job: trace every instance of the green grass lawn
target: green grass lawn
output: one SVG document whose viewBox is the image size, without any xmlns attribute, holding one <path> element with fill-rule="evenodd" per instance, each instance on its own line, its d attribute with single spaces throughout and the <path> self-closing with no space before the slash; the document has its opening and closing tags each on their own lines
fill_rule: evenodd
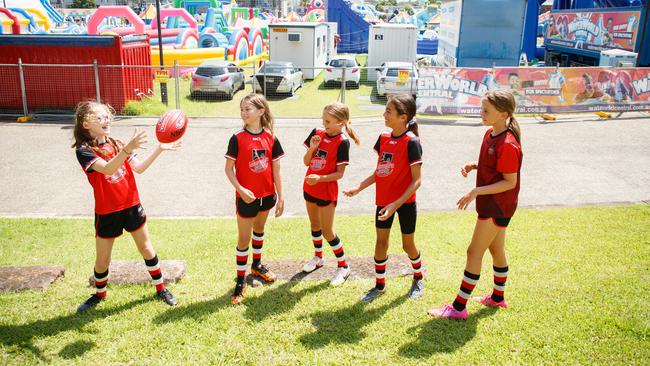
<svg viewBox="0 0 650 366">
<path fill-rule="evenodd" d="M 275 116 L 288 117 L 319 117 L 325 105 L 340 100 L 340 85 L 323 85 L 323 72 L 313 80 L 306 80 L 303 88 L 298 89 L 296 96 L 292 98 L 286 95 L 269 98 L 270 108 Z M 250 66 L 244 66 L 247 83 L 245 89 L 238 92 L 232 101 L 214 97 L 197 99 L 190 98 L 190 80 L 179 78 L 180 103 L 181 109 L 191 116 L 239 117 L 239 100 L 245 95 L 252 92 L 252 87 L 249 81 L 254 69 Z M 345 92 L 345 102 L 349 106 L 352 117 L 380 116 L 383 112 L 384 99 L 369 98 L 372 93 L 376 94 L 375 83 L 365 81 L 366 70 L 362 69 L 362 82 L 359 87 L 355 89 L 347 88 Z M 155 83 L 154 96 L 138 101 L 130 101 L 121 113 L 127 115 L 150 116 L 159 116 L 168 110 L 176 108 L 175 83 L 173 78 L 168 84 L 168 95 L 169 103 L 166 107 L 160 100 L 160 85 Z M 359 64 L 364 65 L 366 55 L 358 56 Z"/>
<path fill-rule="evenodd" d="M 520 210 L 511 223 L 506 244 L 511 269 L 506 292 L 511 307 L 497 311 L 469 304 L 469 321 L 433 320 L 426 315 L 426 309 L 452 300 L 459 286 L 467 244 L 471 237 L 475 214 L 468 212 L 421 214 L 416 235 L 427 270 L 426 296 L 416 302 L 405 298 L 411 280 L 407 277 L 387 279 L 387 293 L 369 306 L 358 303 L 359 297 L 375 283 L 373 279 L 350 281 L 338 288 L 330 288 L 327 281 L 282 282 L 250 290 L 243 306 L 231 306 L 228 299 L 234 284 L 236 227 L 234 219 L 189 220 L 150 220 L 150 230 L 160 259 L 186 259 L 189 273 L 181 282 L 170 287 L 179 299 L 179 306 L 171 308 L 153 299 L 152 285 L 112 285 L 107 300 L 95 310 L 82 315 L 75 314 L 76 306 L 93 291 L 86 286 L 94 261 L 93 221 L 81 219 L 0 219 L 0 265 L 62 264 L 67 274 L 46 291 L 0 294 L 0 363 L 21 365 L 42 362 L 73 364 L 158 363 L 245 364 L 585 364 L 647 364 L 650 354 L 650 205 L 564 209 Z M 271 219 L 266 230 L 265 257 L 270 259 L 309 258 L 312 254 L 307 218 Z M 369 215 L 337 217 L 338 231 L 349 256 L 372 256 L 374 240 L 373 220 Z M 140 259 L 132 241 L 124 236 L 115 243 L 113 259 Z M 487 254 L 476 295 L 491 289 L 491 262 Z M 393 232 L 392 254 L 402 253 L 397 231 Z M 324 250 L 329 261 L 333 259 L 330 249 Z"/>
</svg>

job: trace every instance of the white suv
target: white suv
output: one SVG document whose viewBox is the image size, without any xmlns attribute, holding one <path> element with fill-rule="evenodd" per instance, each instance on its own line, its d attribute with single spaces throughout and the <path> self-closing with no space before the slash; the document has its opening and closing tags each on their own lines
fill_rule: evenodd
<svg viewBox="0 0 650 366">
<path fill-rule="evenodd" d="M 360 68 L 355 56 L 334 56 L 326 65 L 324 73 L 324 84 L 333 83 L 341 83 L 343 75 L 343 68 L 345 68 L 345 74 L 346 86 L 350 85 L 358 88 L 360 80 Z"/>
<path fill-rule="evenodd" d="M 379 96 L 383 96 L 391 94 L 410 94 L 415 97 L 417 94 L 417 90 L 418 74 L 417 69 L 413 64 L 406 62 L 386 62 L 376 69 L 377 73 L 377 92 Z M 399 77 L 401 73 L 402 78 Z"/>
</svg>

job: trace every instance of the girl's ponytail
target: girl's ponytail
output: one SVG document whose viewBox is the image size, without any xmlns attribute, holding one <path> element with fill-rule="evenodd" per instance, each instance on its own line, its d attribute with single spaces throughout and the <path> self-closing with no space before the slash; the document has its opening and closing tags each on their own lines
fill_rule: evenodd
<svg viewBox="0 0 650 366">
<path fill-rule="evenodd" d="M 521 143 L 521 130 L 519 125 L 518 122 L 514 116 L 510 116 L 509 119 L 507 123 L 507 128 L 512 132 L 518 143 Z"/>
<path fill-rule="evenodd" d="M 409 122 L 407 125 L 407 130 L 412 132 L 414 134 L 419 137 L 419 130 L 417 122 L 416 117 L 413 117 Z"/>
<path fill-rule="evenodd" d="M 345 127 L 346 134 L 354 141 L 356 145 L 360 145 L 360 139 L 358 135 L 355 131 L 351 126 L 351 121 L 347 120 L 344 125 Z"/>
</svg>

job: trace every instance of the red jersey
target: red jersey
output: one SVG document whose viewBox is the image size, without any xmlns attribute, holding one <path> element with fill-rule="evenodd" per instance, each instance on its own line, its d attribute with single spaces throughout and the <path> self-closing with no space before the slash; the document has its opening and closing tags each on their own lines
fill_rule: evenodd
<svg viewBox="0 0 650 366">
<path fill-rule="evenodd" d="M 517 207 L 518 201 L 518 195 L 520 188 L 520 171 L 522 163 L 523 155 L 520 145 L 511 131 L 507 130 L 495 136 L 491 135 L 493 129 L 489 129 L 485 135 L 482 144 L 478 163 L 476 185 L 478 187 L 489 185 L 503 180 L 503 174 L 513 173 L 517 173 L 517 180 L 516 187 L 510 190 L 496 194 L 488 195 L 479 195 L 476 199 L 476 209 L 479 215 L 483 216 L 499 218 L 508 218 L 512 217 Z"/>
<path fill-rule="evenodd" d="M 282 157 L 284 152 L 278 139 L 269 132 L 264 130 L 259 133 L 254 134 L 245 129 L 242 129 L 234 134 L 230 139 L 225 157 L 235 161 L 235 171 L 237 179 L 241 185 L 252 192 L 256 198 L 262 198 L 276 193 L 273 177 L 272 168 L 272 162 Z"/>
<path fill-rule="evenodd" d="M 306 176 L 311 174 L 326 175 L 336 172 L 339 165 L 345 165 L 349 164 L 349 151 L 350 145 L 348 137 L 343 132 L 335 136 L 328 136 L 325 129 L 319 128 L 311 131 L 304 144 L 308 149 L 312 136 L 317 135 L 321 137 L 321 141 L 313 154 L 307 171 Z M 338 181 L 331 181 L 309 185 L 304 181 L 303 188 L 304 192 L 316 198 L 323 200 L 336 201 L 338 197 Z"/>
<path fill-rule="evenodd" d="M 108 161 L 117 155 L 118 151 L 109 143 L 104 143 L 99 145 L 99 154 L 86 146 L 81 146 L 76 149 L 76 155 L 78 160 L 87 176 L 89 182 L 93 188 L 95 201 L 95 213 L 101 215 L 109 214 L 132 207 L 140 203 L 138 192 L 133 172 L 128 162 L 135 156 L 133 154 L 121 165 L 113 175 L 108 176 L 93 170 L 91 167 L 93 163 L 100 159 Z"/>
<path fill-rule="evenodd" d="M 382 133 L 379 137 L 374 147 L 378 155 L 377 167 L 375 171 L 376 185 L 376 206 L 385 206 L 397 200 L 406 190 L 412 181 L 411 166 L 422 163 L 422 148 L 418 137 L 410 131 L 408 131 L 399 136 L 394 136 L 389 132 Z M 417 194 L 413 193 L 404 203 L 408 203 L 415 202 Z"/>
</svg>

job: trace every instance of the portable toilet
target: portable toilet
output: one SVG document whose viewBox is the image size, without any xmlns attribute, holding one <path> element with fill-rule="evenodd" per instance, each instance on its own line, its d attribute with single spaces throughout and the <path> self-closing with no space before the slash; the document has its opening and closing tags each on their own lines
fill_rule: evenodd
<svg viewBox="0 0 650 366">
<path fill-rule="evenodd" d="M 366 65 L 371 68 L 379 67 L 385 62 L 390 62 L 394 61 L 401 62 L 407 62 L 415 64 L 417 57 L 417 48 L 418 30 L 416 26 L 411 24 L 403 24 L 383 23 L 371 26 L 369 31 L 368 48 L 368 53 Z M 376 81 L 377 76 L 375 72 L 368 72 L 367 81 Z"/>
<path fill-rule="evenodd" d="M 324 23 L 309 22 L 299 23 L 286 23 L 281 23 L 269 24 L 269 30 L 270 34 L 269 41 L 269 57 L 270 61 L 280 61 L 293 62 L 296 67 L 302 68 L 303 77 L 308 80 L 316 78 L 325 66 L 327 61 L 328 25 Z"/>
</svg>

